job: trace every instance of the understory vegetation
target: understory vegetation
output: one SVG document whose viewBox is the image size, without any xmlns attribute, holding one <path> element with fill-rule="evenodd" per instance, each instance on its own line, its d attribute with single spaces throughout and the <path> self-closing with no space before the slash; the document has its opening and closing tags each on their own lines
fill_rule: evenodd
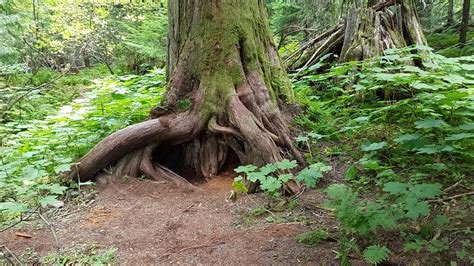
<svg viewBox="0 0 474 266">
<path fill-rule="evenodd" d="M 466 43 L 459 43 L 459 25 L 433 27 L 444 23 L 448 1 L 414 1 L 429 46 L 415 45 L 384 50 L 381 54 L 359 61 L 342 61 L 330 51 L 305 67 L 288 70 L 295 97 L 289 107 L 291 142 L 303 154 L 306 166 L 292 159 L 259 165 L 247 164 L 234 167 L 231 200 L 238 201 L 254 184 L 267 203 L 239 216 L 238 226 L 252 225 L 252 220 L 263 216 L 266 223 L 297 223 L 305 226 L 309 231 L 296 237 L 295 244 L 321 247 L 331 242 L 338 246 L 335 256 L 341 265 L 348 265 L 355 259 L 374 265 L 415 259 L 425 265 L 474 265 L 473 205 L 474 179 L 474 35 L 472 24 L 468 31 Z M 150 111 L 160 103 L 170 85 L 166 73 L 168 17 L 165 0 L 154 5 L 99 3 L 69 4 L 65 1 L 32 1 L 34 7 L 14 1 L 0 1 L 0 87 L 0 230 L 5 231 L 37 214 L 41 217 L 52 210 L 67 206 L 70 192 L 96 186 L 93 181 L 67 180 L 67 175 L 78 160 L 110 134 L 151 118 Z M 267 0 L 267 9 L 277 48 L 281 55 L 289 55 L 306 45 L 309 37 L 325 32 L 341 21 L 360 1 L 315 1 L 328 8 L 323 9 L 307 1 Z M 44 257 L 25 253 L 25 261 L 38 261 L 44 264 L 112 264 L 121 262 L 114 247 L 87 245 L 60 254 L 52 253 Z M 324 201 L 314 206 L 336 225 L 322 226 L 304 215 L 303 195 L 319 195 Z M 194 103 L 190 97 L 177 102 L 175 108 L 179 113 L 192 109 Z M 454 19 L 461 19 L 462 1 L 453 1 Z M 236 134 L 232 127 L 220 127 L 225 134 Z M 300 189 L 297 195 L 288 195 L 291 187 Z M 10 262 L 9 255 L 0 250 L 0 255 Z M 328 15 L 313 16 L 323 11 Z"/>
<path fill-rule="evenodd" d="M 310 187 L 316 187 L 323 178 L 324 174 L 334 168 L 343 170 L 336 180 L 327 180 L 331 183 L 324 191 L 329 199 L 324 206 L 333 212 L 340 224 L 339 232 L 317 231 L 313 234 L 303 236 L 303 243 L 317 244 L 326 239 L 337 239 L 341 247 L 339 257 L 342 264 L 347 264 L 351 253 L 359 254 L 369 263 L 376 264 L 389 260 L 391 251 L 388 247 L 394 240 L 403 242 L 403 247 L 395 253 L 415 253 L 426 252 L 445 259 L 450 258 L 452 263 L 474 263 L 474 257 L 471 250 L 472 233 L 469 220 L 472 214 L 469 197 L 473 195 L 472 188 L 474 129 L 473 117 L 474 57 L 446 58 L 437 54 L 428 55 L 433 63 L 424 69 L 403 63 L 420 56 L 409 52 L 415 49 L 432 50 L 427 47 L 413 47 L 387 51 L 384 56 L 361 62 L 351 62 L 344 64 L 317 63 L 308 71 L 295 78 L 294 87 L 299 102 L 304 108 L 304 115 L 296 118 L 293 122 L 305 131 L 295 139 L 306 152 L 309 167 L 300 172 L 295 178 Z M 274 171 L 290 169 L 296 166 L 295 162 L 282 163 L 258 168 L 254 166 L 239 167 L 234 171 L 245 173 L 250 181 L 259 181 L 262 190 L 273 196 L 283 183 L 292 179 L 286 174 L 276 176 L 268 175 Z M 237 177 L 233 187 L 246 192 L 240 182 L 242 177 Z M 460 204 L 453 208 L 449 202 L 451 194 L 456 194 L 453 198 Z M 451 263 L 441 259 L 436 263 Z"/>
</svg>

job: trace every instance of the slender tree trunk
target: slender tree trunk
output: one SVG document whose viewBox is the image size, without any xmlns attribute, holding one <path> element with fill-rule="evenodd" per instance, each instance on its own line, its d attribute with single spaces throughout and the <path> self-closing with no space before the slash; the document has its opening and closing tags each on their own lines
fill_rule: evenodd
<svg viewBox="0 0 474 266">
<path fill-rule="evenodd" d="M 463 45 L 465 45 L 467 41 L 467 35 L 469 27 L 470 6 L 470 1 L 471 0 L 464 0 L 463 4 L 462 19 L 460 30 L 460 37 L 459 42 Z"/>
<path fill-rule="evenodd" d="M 178 174 L 190 173 L 195 176 L 211 177 L 218 174 L 229 161 L 240 164 L 253 164 L 259 166 L 281 160 L 284 154 L 290 153 L 304 165 L 304 159 L 292 144 L 288 127 L 278 107 L 279 103 L 293 99 L 291 85 L 282 66 L 270 33 L 263 0 L 238 1 L 234 0 L 169 0 L 169 30 L 168 67 L 169 87 L 160 106 L 152 110 L 149 120 L 117 132 L 105 139 L 80 160 L 77 169 L 73 168 L 69 178 L 89 179 L 107 165 L 115 164 L 115 176 L 125 175 L 134 176 L 142 174 L 155 179 L 166 178 L 178 184 L 185 180 Z M 249 189 L 255 190 L 255 184 Z"/>
<path fill-rule="evenodd" d="M 452 27 L 454 23 L 454 0 L 448 0 L 448 6 L 447 21 L 447 25 L 448 27 Z"/>
</svg>

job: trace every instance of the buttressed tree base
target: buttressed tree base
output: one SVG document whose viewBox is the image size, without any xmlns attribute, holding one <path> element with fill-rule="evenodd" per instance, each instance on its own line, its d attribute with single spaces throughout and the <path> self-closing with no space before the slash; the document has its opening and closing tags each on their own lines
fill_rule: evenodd
<svg viewBox="0 0 474 266">
<path fill-rule="evenodd" d="M 114 178 L 124 176 L 137 177 L 142 175 L 157 180 L 165 179 L 182 186 L 193 187 L 183 176 L 211 177 L 218 174 L 226 164 L 253 164 L 258 166 L 282 160 L 285 154 L 290 154 L 303 165 L 305 160 L 292 143 L 287 125 L 277 104 L 293 99 L 291 85 L 281 63 L 270 33 L 263 0 L 253 1 L 219 0 L 169 1 L 169 51 L 168 66 L 169 86 L 161 104 L 150 112 L 150 120 L 130 126 L 111 135 L 99 143 L 74 166 L 68 176 L 72 179 L 88 180 L 99 174 L 104 175 L 104 168 L 111 166 L 106 175 Z M 257 185 L 251 184 L 248 191 L 256 191 Z M 288 186 L 287 192 L 296 192 Z"/>
</svg>

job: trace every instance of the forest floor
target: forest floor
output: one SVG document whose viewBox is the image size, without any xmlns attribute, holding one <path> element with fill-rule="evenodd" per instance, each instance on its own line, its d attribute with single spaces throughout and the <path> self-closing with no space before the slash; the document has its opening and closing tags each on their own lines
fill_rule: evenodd
<svg viewBox="0 0 474 266">
<path fill-rule="evenodd" d="M 100 249 L 117 248 L 117 256 L 120 262 L 133 265 L 158 263 L 193 264 L 319 264 L 338 264 L 335 258 L 337 245 L 334 241 L 313 247 L 296 242 L 296 236 L 313 228 L 330 228 L 335 226 L 334 221 L 325 214 L 325 210 L 309 210 L 302 206 L 316 206 L 324 201 L 321 193 L 305 193 L 297 207 L 291 210 L 286 208 L 283 212 L 264 211 L 270 218 L 265 219 L 266 215 L 256 214 L 268 199 L 258 195 L 242 195 L 233 203 L 229 198 L 233 177 L 232 176 L 217 177 L 200 185 L 201 191 L 186 193 L 169 184 L 163 184 L 148 180 L 129 179 L 97 188 L 96 196 L 90 195 L 87 204 L 74 204 L 72 200 L 62 208 L 48 214 L 49 223 L 53 225 L 62 254 L 69 254 L 86 244 L 93 244 Z M 16 227 L 0 233 L 0 242 L 24 262 L 35 263 L 39 258 L 55 252 L 55 240 L 51 231 L 39 218 L 29 222 L 24 222 Z"/>
</svg>

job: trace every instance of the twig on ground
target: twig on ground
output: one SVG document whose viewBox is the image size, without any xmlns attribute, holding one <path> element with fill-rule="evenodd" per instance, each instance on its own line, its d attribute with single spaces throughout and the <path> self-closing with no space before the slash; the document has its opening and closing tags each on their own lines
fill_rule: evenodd
<svg viewBox="0 0 474 266">
<path fill-rule="evenodd" d="M 163 255 L 158 258 L 159 259 L 170 256 L 171 255 L 175 253 L 178 253 L 183 252 L 189 250 L 202 248 L 215 246 L 223 244 L 225 244 L 225 241 L 217 241 L 219 242 L 209 243 L 203 244 L 186 247 L 181 249 L 176 252 L 169 252 Z"/>
<path fill-rule="evenodd" d="M 3 249 L 7 251 L 11 256 L 18 264 L 18 265 L 22 265 L 21 261 L 17 258 L 13 252 L 4 245 L 2 245 L 1 247 L 0 245 L 0 249 Z M 8 256 L 4 255 L 4 256 L 12 265 L 16 265 L 15 264 Z"/>
<path fill-rule="evenodd" d="M 61 255 L 61 249 L 60 247 L 58 238 L 55 230 L 53 224 L 52 224 L 40 213 L 38 213 L 39 216 L 43 221 L 50 229 L 50 231 L 51 231 L 55 241 L 55 245 L 58 255 L 58 264 L 59 262 L 59 258 Z"/>
<path fill-rule="evenodd" d="M 447 188 L 444 190 L 442 191 L 446 193 L 447 192 L 448 192 L 460 184 L 462 181 L 459 181 L 457 182 L 451 186 Z"/>
<path fill-rule="evenodd" d="M 187 207 L 187 208 L 182 211 L 182 212 L 186 212 L 190 210 L 194 205 L 195 204 L 191 204 L 191 205 Z"/>
<path fill-rule="evenodd" d="M 436 202 L 441 202 L 455 199 L 460 198 L 465 196 L 469 196 L 474 195 L 474 191 L 469 192 L 460 194 L 445 198 L 431 200 L 427 201 L 431 203 Z"/>
</svg>

